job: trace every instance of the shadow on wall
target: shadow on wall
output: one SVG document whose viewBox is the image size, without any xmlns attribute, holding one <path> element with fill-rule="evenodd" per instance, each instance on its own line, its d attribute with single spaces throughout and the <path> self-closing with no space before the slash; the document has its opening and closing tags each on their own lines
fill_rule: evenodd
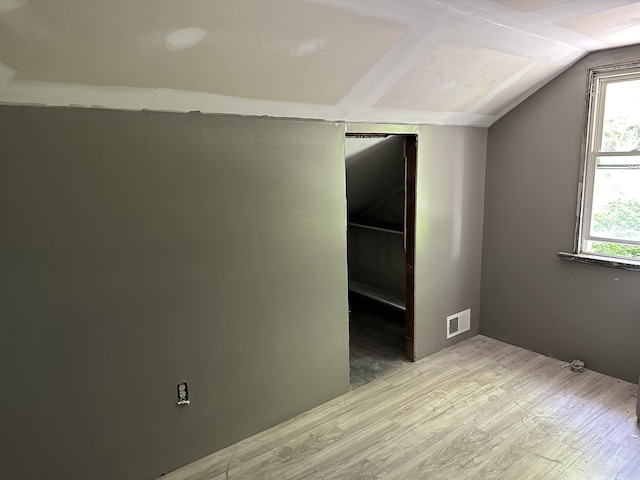
<svg viewBox="0 0 640 480">
<path fill-rule="evenodd" d="M 398 164 L 404 157 L 404 146 L 405 140 L 403 136 L 392 136 L 384 138 L 346 138 L 345 144 L 346 170 L 346 182 L 349 217 L 357 216 L 366 209 L 391 193 L 404 183 L 404 166 Z"/>
</svg>

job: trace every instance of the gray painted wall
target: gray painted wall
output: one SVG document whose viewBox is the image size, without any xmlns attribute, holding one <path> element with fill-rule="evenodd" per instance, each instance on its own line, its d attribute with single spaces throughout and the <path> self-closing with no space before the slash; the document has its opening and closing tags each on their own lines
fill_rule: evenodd
<svg viewBox="0 0 640 480">
<path fill-rule="evenodd" d="M 0 383 L 12 387 L 0 396 L 0 423 L 5 441 L 0 457 L 4 477 L 25 479 L 58 478 L 147 479 L 173 469 L 339 395 L 348 390 L 348 347 L 344 125 L 318 122 L 180 114 L 73 109 L 28 108 L 0 106 L 0 353 Z M 446 346 L 444 316 L 467 307 L 478 312 L 486 129 L 394 126 L 419 134 L 416 287 L 416 351 L 422 357 Z M 183 409 L 175 405 L 175 384 L 188 379 L 193 404 Z M 474 316 L 471 334 L 479 330 Z"/>
<path fill-rule="evenodd" d="M 432 354 L 447 346 L 477 334 L 479 329 L 481 261 L 487 130 L 477 128 L 422 126 L 419 131 L 418 146 L 415 280 L 415 346 L 417 359 Z M 471 331 L 446 340 L 446 316 L 471 308 Z"/>
<path fill-rule="evenodd" d="M 166 472 L 341 394 L 348 389 L 348 346 L 345 239 L 343 128 L 322 123 L 156 113 L 2 107 L 0 111 L 1 211 L 0 256 L 2 385 L 11 385 L 11 395 L 0 395 L 2 434 L 13 433 L 2 449 L 3 476 L 7 478 L 45 478 L 146 479 Z M 176 382 L 188 379 L 192 402 L 187 408 L 175 406 Z"/>
<path fill-rule="evenodd" d="M 489 135 L 483 251 L 481 330 L 483 334 L 568 361 L 577 358 L 584 360 L 588 368 L 630 381 L 637 381 L 640 364 L 640 273 L 567 262 L 556 257 L 558 251 L 572 251 L 582 142 L 587 72 L 590 67 L 640 58 L 640 46 L 594 53 L 586 57 L 531 97 L 490 128 Z"/>
</svg>

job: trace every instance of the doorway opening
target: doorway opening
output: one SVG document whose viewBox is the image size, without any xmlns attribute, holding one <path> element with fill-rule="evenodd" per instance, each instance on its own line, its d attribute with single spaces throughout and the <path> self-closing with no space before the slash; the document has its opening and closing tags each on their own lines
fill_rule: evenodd
<svg viewBox="0 0 640 480">
<path fill-rule="evenodd" d="M 345 155 L 348 217 L 347 242 L 349 281 L 350 389 L 356 388 L 391 371 L 406 362 L 415 360 L 414 333 L 414 281 L 417 135 L 377 134 L 347 134 L 345 140 Z"/>
</svg>

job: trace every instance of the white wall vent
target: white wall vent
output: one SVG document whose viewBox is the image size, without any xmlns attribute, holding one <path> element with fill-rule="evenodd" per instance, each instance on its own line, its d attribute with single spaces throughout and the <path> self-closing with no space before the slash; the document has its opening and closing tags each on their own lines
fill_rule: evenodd
<svg viewBox="0 0 640 480">
<path fill-rule="evenodd" d="M 470 309 L 448 316 L 446 320 L 447 330 L 447 339 L 464 332 L 470 330 Z"/>
</svg>

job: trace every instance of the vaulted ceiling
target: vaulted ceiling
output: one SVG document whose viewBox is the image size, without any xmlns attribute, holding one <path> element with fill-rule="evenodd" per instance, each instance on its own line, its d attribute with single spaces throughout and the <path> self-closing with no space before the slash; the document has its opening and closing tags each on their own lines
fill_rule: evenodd
<svg viewBox="0 0 640 480">
<path fill-rule="evenodd" d="M 640 42 L 640 2 L 621 0 L 55 0 L 0 0 L 0 103 L 97 106 L 112 108 L 190 111 L 311 118 L 356 122 L 415 123 L 487 126 L 587 52 Z"/>
</svg>

